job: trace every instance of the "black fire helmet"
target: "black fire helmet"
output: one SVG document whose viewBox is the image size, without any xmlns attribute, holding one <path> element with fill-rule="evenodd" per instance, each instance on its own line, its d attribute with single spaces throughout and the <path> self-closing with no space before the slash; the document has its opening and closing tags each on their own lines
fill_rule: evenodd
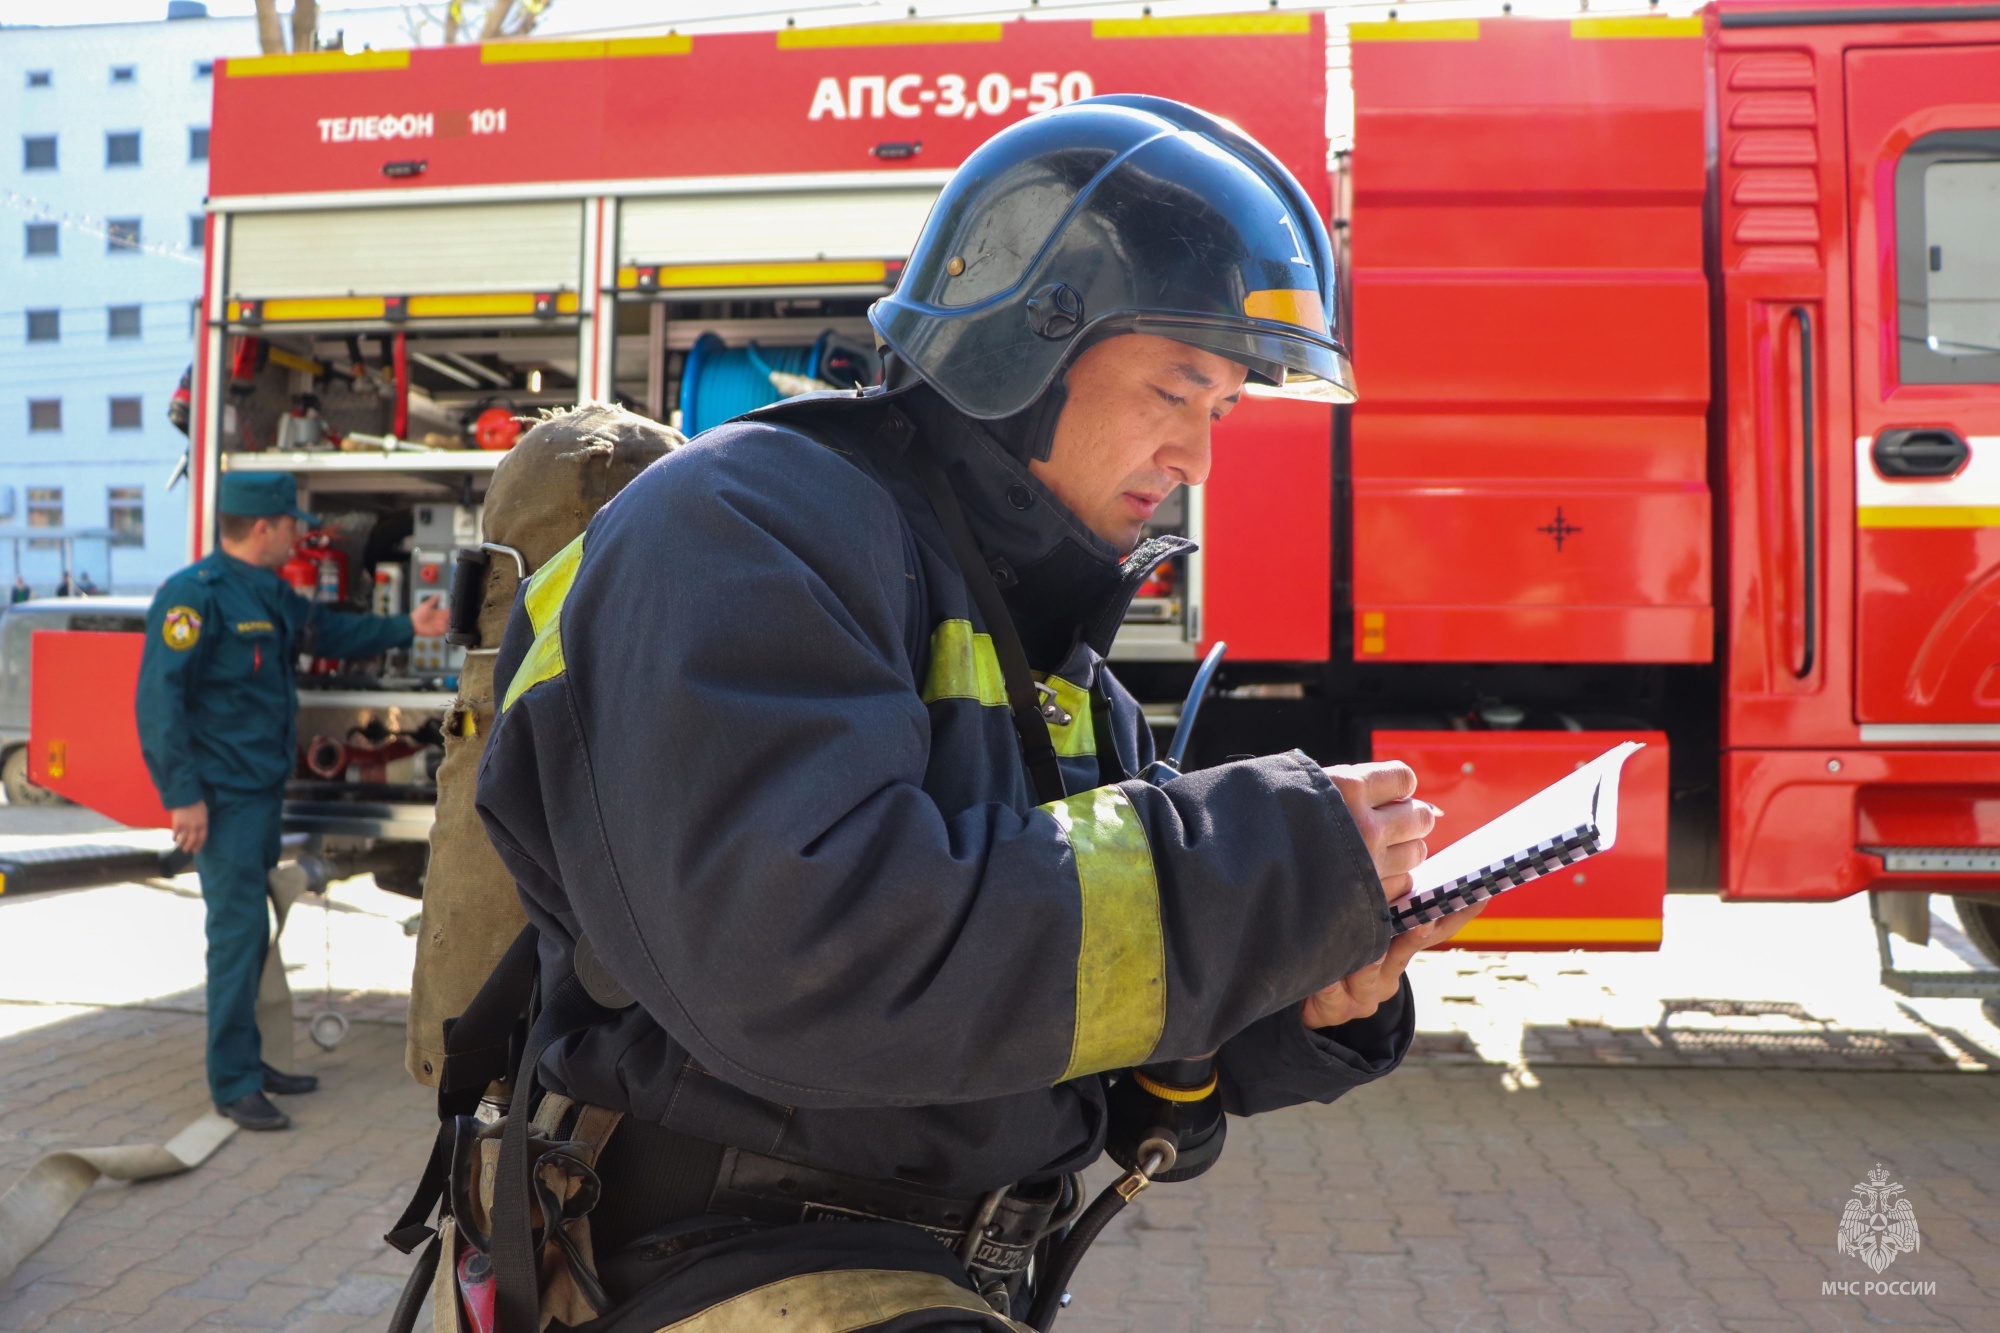
<svg viewBox="0 0 2000 1333">
<path fill-rule="evenodd" d="M 1020 424 L 1036 456 L 1045 456 L 1062 395 L 1061 372 L 1086 348 L 1116 334 L 1136 332 L 1168 337 L 1231 359 L 1250 370 L 1251 391 L 1344 403 L 1356 397 L 1348 355 L 1337 326 L 1336 262 L 1325 226 L 1299 182 L 1272 154 L 1233 126 L 1185 104 L 1151 96 L 1113 95 L 1082 100 L 1011 125 L 972 153 L 937 199 L 894 292 L 873 304 L 870 321 L 894 358 L 966 416 Z"/>
</svg>

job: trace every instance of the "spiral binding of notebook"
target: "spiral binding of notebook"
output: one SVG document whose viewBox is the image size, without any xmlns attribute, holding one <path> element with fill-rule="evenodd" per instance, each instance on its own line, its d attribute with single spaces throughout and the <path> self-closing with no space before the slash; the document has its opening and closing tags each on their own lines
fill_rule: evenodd
<svg viewBox="0 0 2000 1333">
<path fill-rule="evenodd" d="M 1583 825 L 1562 836 L 1544 842 L 1479 873 L 1465 875 L 1442 887 L 1411 895 L 1392 907 L 1391 918 L 1392 936 L 1446 916 L 1598 853 L 1602 849 L 1598 829 Z"/>
</svg>

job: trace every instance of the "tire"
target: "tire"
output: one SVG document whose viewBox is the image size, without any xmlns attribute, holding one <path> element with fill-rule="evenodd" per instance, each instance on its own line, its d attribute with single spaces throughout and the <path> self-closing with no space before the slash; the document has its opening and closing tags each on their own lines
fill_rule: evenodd
<svg viewBox="0 0 2000 1333">
<path fill-rule="evenodd" d="M 50 807 L 68 804 L 62 796 L 31 781 L 28 774 L 28 750 L 26 746 L 18 746 L 6 754 L 4 761 L 0 761 L 0 788 L 3 788 L 9 805 L 27 807 Z"/>
<path fill-rule="evenodd" d="M 1955 907 L 1963 932 L 1990 964 L 2000 969 L 2000 895 L 1961 895 L 1955 897 Z"/>
<path fill-rule="evenodd" d="M 377 887 L 385 891 L 414 899 L 422 899 L 430 846 L 426 843 L 395 845 L 374 871 L 374 879 Z"/>
</svg>

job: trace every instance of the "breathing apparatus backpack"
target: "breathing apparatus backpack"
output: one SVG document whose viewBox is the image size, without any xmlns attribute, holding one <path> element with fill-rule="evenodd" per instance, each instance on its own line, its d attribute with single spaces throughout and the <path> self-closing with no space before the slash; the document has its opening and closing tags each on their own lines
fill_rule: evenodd
<svg viewBox="0 0 2000 1333">
<path fill-rule="evenodd" d="M 408 1018 L 406 1068 L 419 1083 L 437 1089 L 443 1130 L 409 1209 L 389 1239 L 406 1253 L 429 1241 L 392 1320 L 392 1329 L 413 1328 L 448 1239 L 423 1224 L 451 1178 L 451 1154 L 481 1153 L 469 1125 L 484 1124 L 487 1161 L 497 1153 L 500 1123 L 478 1121 L 475 1113 L 491 1089 L 503 1095 L 534 977 L 534 942 L 512 878 L 493 850 L 475 806 L 477 771 L 496 714 L 493 668 L 508 618 L 527 577 L 584 531 L 592 516 L 647 466 L 685 441 L 679 432 L 609 404 L 582 404 L 535 420 L 494 471 L 484 506 L 484 542 L 460 552 L 452 584 L 450 641 L 467 649 L 456 695 L 448 713 Z M 438 1328 L 458 1328 L 459 1304 L 449 1299 L 438 1304 Z M 453 1275 L 448 1272 L 438 1287 L 449 1298 Z"/>
<path fill-rule="evenodd" d="M 420 1084 L 437 1089 L 444 1064 L 444 1025 L 464 1012 L 526 923 L 513 880 L 488 840 L 474 803 L 478 766 L 495 718 L 493 679 L 498 646 L 522 582 L 582 532 L 598 509 L 650 464 L 683 442 L 679 432 L 614 406 L 589 403 L 535 420 L 494 471 L 484 506 L 484 544 L 460 552 L 453 582 L 451 642 L 468 650 L 444 729 L 444 759 L 436 777 L 438 790 L 407 1026 L 406 1069 Z"/>
</svg>

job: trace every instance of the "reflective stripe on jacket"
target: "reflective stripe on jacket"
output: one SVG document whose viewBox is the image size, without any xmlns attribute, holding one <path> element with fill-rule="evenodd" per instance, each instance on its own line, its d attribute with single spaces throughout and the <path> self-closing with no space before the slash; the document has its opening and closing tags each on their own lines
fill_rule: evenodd
<svg viewBox="0 0 2000 1333">
<path fill-rule="evenodd" d="M 725 426 L 649 468 L 525 588 L 498 659 L 501 714 L 483 765 L 478 804 L 543 936 L 544 985 L 564 977 L 579 929 L 638 1004 L 550 1053 L 543 1075 L 558 1090 L 699 1136 L 832 1169 L 974 1190 L 1087 1163 L 1101 1147 L 1104 1072 L 1221 1048 L 1225 1095 L 1238 1112 L 1333 1096 L 1392 1068 L 1407 1047 L 1414 1017 L 1407 993 L 1372 1019 L 1316 1034 L 1299 1021 L 1301 998 L 1381 955 L 1389 937 L 1380 888 L 1349 815 L 1317 764 L 1298 752 L 1202 769 L 1162 789 L 1127 777 L 1152 757 L 1150 731 L 1101 658 L 1139 576 L 995 443 L 917 393 L 799 400 Z M 1031 653 L 1072 722 L 1053 729 L 1070 797 L 1042 805 L 1032 796 L 989 639 L 939 528 L 899 455 L 930 447 L 944 460 L 984 549 L 1007 564 Z M 1109 719 L 1093 718 L 1088 692 L 1102 680 Z"/>
</svg>

